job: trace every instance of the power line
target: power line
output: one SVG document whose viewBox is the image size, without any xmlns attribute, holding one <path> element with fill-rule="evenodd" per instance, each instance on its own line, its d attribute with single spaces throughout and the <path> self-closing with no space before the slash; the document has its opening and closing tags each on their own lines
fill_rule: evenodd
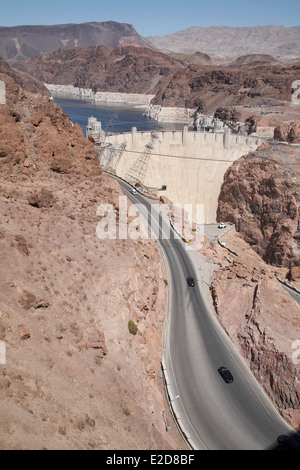
<svg viewBox="0 0 300 470">
<path fill-rule="evenodd" d="M 189 156 L 175 155 L 171 155 L 159 153 L 159 154 L 155 153 L 151 153 L 150 157 L 151 156 L 160 157 L 172 158 L 183 159 L 196 160 L 207 161 L 229 163 L 233 163 L 237 160 L 219 159 L 211 158 L 195 157 Z M 259 158 L 263 158 L 272 162 L 280 164 L 282 162 L 280 162 L 275 159 L 268 157 L 263 157 L 260 155 L 251 154 L 252 158 L 256 157 Z M 126 153 L 140 154 L 140 152 L 135 150 L 131 150 L 125 149 L 122 151 Z M 300 165 L 300 163 L 292 163 L 291 161 L 290 165 L 296 166 Z M 114 148 L 115 151 L 119 150 L 123 150 L 120 148 Z"/>
<path fill-rule="evenodd" d="M 130 168 L 127 172 L 124 179 L 132 184 L 136 185 L 137 183 L 142 184 L 145 179 L 149 162 L 150 161 L 151 151 L 153 150 L 155 143 L 159 138 L 158 134 L 152 131 L 150 141 L 146 144 L 145 149 L 142 154 L 138 157 Z M 135 152 L 138 153 L 140 152 Z"/>
</svg>

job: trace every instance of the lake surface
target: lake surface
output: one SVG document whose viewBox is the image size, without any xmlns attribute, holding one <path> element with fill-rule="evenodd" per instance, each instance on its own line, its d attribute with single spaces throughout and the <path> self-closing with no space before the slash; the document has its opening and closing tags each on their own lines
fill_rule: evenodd
<svg viewBox="0 0 300 470">
<path fill-rule="evenodd" d="M 62 108 L 65 113 L 69 114 L 71 121 L 80 125 L 83 130 L 84 137 L 86 134 L 86 127 L 89 117 L 93 116 L 102 123 L 102 128 L 104 131 L 116 133 L 131 131 L 131 127 L 136 127 L 138 131 L 171 130 L 182 130 L 185 124 L 171 123 L 161 123 L 149 118 L 142 116 L 145 108 L 141 107 L 135 107 L 124 104 L 117 104 L 97 103 L 79 98 L 74 99 L 54 97 L 54 101 Z"/>
</svg>

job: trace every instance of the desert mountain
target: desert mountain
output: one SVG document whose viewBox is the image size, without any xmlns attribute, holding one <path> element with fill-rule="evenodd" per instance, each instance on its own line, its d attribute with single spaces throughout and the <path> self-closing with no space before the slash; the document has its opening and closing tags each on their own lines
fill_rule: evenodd
<svg viewBox="0 0 300 470">
<path fill-rule="evenodd" d="M 132 25 L 110 21 L 108 22 L 91 22 L 79 24 L 67 24 L 48 26 L 28 26 L 0 27 L 0 56 L 11 63 L 22 61 L 35 56 L 42 52 L 47 52 L 56 50 L 62 48 L 83 47 L 97 44 L 109 46 L 121 46 L 130 45 L 138 47 L 148 47 L 151 49 L 157 49 L 137 33 Z"/>
<path fill-rule="evenodd" d="M 290 27 L 268 25 L 266 26 L 243 27 L 239 28 L 223 26 L 201 27 L 196 26 L 165 36 L 152 36 L 147 38 L 153 45 L 164 50 L 180 53 L 190 53 L 198 51 L 208 54 L 214 62 L 224 63 L 228 63 L 240 56 L 251 54 L 268 54 L 278 60 L 289 62 L 300 55 L 300 26 Z"/>
<path fill-rule="evenodd" d="M 249 54 L 249 55 L 238 57 L 232 64 L 232 66 L 239 67 L 248 67 L 252 68 L 260 66 L 281 67 L 285 66 L 279 61 L 275 60 L 272 56 L 265 54 Z"/>
<path fill-rule="evenodd" d="M 218 66 L 211 64 L 208 56 L 196 54 L 188 56 L 177 55 L 173 57 L 164 53 L 152 51 L 146 48 L 124 47 L 111 48 L 103 46 L 94 46 L 85 48 L 61 49 L 52 53 L 42 54 L 28 61 L 21 64 L 21 69 L 42 82 L 63 85 L 71 85 L 103 92 L 142 93 L 156 95 L 151 104 L 184 107 L 200 110 L 205 113 L 213 113 L 220 107 L 254 104 L 258 105 L 265 104 L 266 100 L 291 101 L 291 85 L 299 76 L 299 67 L 270 67 L 270 61 L 260 62 L 253 71 L 247 62 L 243 67 L 244 59 L 239 66 Z"/>
<path fill-rule="evenodd" d="M 281 414 L 296 430 L 300 431 L 300 412 L 299 408 L 300 388 L 297 382 L 299 371 L 297 364 L 293 363 L 291 351 L 291 344 L 299 338 L 300 307 L 290 294 L 284 290 L 278 279 L 287 283 L 286 274 L 292 281 L 288 284 L 299 290 L 300 284 L 300 268 L 293 268 L 289 274 L 288 269 L 276 268 L 265 263 L 242 238 L 241 234 L 232 229 L 222 237 L 222 241 L 230 250 L 236 254 L 236 258 L 229 260 L 228 255 L 223 251 L 223 259 L 218 256 L 221 268 L 217 267 L 210 288 L 213 299 L 215 313 L 219 321 L 245 360 L 252 372 Z M 208 256 L 211 249 L 207 249 Z"/>
<path fill-rule="evenodd" d="M 27 73 L 23 73 L 22 71 L 18 71 L 13 68 L 6 62 L 0 57 L 0 67 L 1 73 L 5 73 L 6 77 L 11 77 L 17 85 L 26 90 L 33 93 L 41 93 L 39 94 L 50 96 L 50 94 L 43 84 L 39 81 L 28 75 Z"/>
</svg>

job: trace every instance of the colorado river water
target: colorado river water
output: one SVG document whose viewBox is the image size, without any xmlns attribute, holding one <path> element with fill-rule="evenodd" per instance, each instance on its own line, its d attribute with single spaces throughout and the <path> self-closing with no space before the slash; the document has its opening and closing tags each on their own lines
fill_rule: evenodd
<svg viewBox="0 0 300 470">
<path fill-rule="evenodd" d="M 86 126 L 89 117 L 93 116 L 102 123 L 102 130 L 117 133 L 131 131 L 131 127 L 137 127 L 137 131 L 168 130 L 182 130 L 185 124 L 158 122 L 152 119 L 143 116 L 144 108 L 121 104 L 115 104 L 99 103 L 81 99 L 69 99 L 58 97 L 54 97 L 54 101 L 62 108 L 65 113 L 69 114 L 71 121 L 80 125 L 83 130 L 84 136 L 86 136 Z"/>
</svg>

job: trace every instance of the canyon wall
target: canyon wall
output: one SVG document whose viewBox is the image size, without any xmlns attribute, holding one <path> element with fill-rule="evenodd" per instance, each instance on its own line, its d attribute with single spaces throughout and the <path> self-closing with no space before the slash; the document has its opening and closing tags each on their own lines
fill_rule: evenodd
<svg viewBox="0 0 300 470">
<path fill-rule="evenodd" d="M 208 245 L 206 251 L 207 256 L 212 256 L 217 267 L 210 288 L 215 312 L 219 321 L 243 357 L 256 378 L 286 421 L 290 423 L 296 430 L 300 431 L 300 416 L 299 401 L 300 397 L 299 366 L 296 361 L 297 357 L 297 348 L 300 332 L 300 307 L 290 294 L 284 290 L 278 281 L 278 277 L 284 279 L 288 269 L 274 267 L 265 263 L 257 253 L 243 239 L 242 235 L 238 233 L 233 228 L 222 236 L 222 242 L 237 255 L 233 258 L 228 256 L 228 251 L 219 245 L 212 247 Z M 293 284 L 294 288 L 300 287 L 300 277 Z"/>
<path fill-rule="evenodd" d="M 245 239 L 260 256 L 268 263 L 277 266 L 293 267 L 300 265 L 300 244 L 299 165 L 298 161 L 299 145 L 293 145 L 264 143 L 258 151 L 241 159 L 233 164 L 230 169 L 226 172 L 220 194 L 218 206 L 218 217 L 232 222 Z"/>
<path fill-rule="evenodd" d="M 0 339 L 6 347 L 6 361 L 0 363 L 0 447 L 4 450 L 84 450 L 177 449 L 186 448 L 174 425 L 166 433 L 166 424 L 170 425 L 170 417 L 159 372 L 162 352 L 162 333 L 165 321 L 167 288 L 163 280 L 166 276 L 157 248 L 151 241 L 115 240 L 99 239 L 95 231 L 100 218 L 96 215 L 99 204 L 112 204 L 118 214 L 119 196 L 123 195 L 118 184 L 102 172 L 94 145 L 84 138 L 79 125 L 73 126 L 68 117 L 50 98 L 41 84 L 43 95 L 29 92 L 36 84 L 0 60 L 0 81 L 5 82 L 5 104 L 0 104 Z M 129 320 L 135 324 L 134 334 L 129 329 Z"/>
</svg>

